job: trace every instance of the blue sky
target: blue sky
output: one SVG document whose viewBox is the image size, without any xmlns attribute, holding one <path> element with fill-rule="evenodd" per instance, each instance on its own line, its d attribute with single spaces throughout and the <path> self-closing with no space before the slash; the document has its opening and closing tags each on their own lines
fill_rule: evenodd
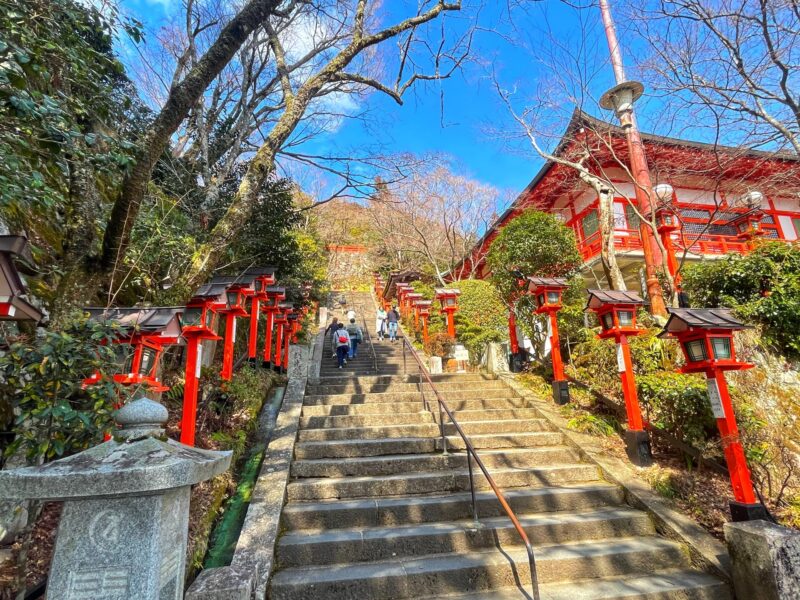
<svg viewBox="0 0 800 600">
<path fill-rule="evenodd" d="M 535 53 L 541 49 L 544 32 L 549 30 L 559 42 L 576 45 L 582 39 L 597 76 L 590 80 L 589 88 L 594 99 L 612 84 L 612 72 L 606 61 L 607 49 L 599 22 L 598 9 L 594 6 L 578 11 L 555 1 L 530 3 L 528 12 L 516 12 L 511 23 L 497 7 L 505 2 L 490 2 L 491 7 L 482 15 L 481 22 L 507 37 L 487 32 L 479 35 L 474 46 L 476 60 L 450 80 L 418 87 L 407 99 L 402 107 L 383 95 L 374 94 L 362 101 L 361 108 L 369 109 L 375 120 L 367 125 L 357 121 L 345 121 L 339 129 L 315 141 L 315 150 L 364 146 L 376 142 L 393 151 L 421 154 L 436 152 L 450 155 L 463 173 L 504 190 L 507 196 L 514 196 L 524 188 L 543 163 L 527 144 L 504 141 L 498 131 L 516 135 L 521 132 L 511 121 L 494 88 L 491 74 L 495 73 L 504 87 L 517 89 L 521 99 L 551 77 L 546 61 Z M 158 27 L 175 9 L 177 0 L 124 0 L 125 9 L 151 27 Z M 567 103 L 557 104 L 550 114 L 553 131 L 563 131 L 573 107 Z M 633 62 L 629 49 L 624 49 L 628 66 Z M 595 108 L 591 112 L 608 119 L 612 117 Z M 585 109 L 596 107 L 595 100 L 590 98 Z M 641 125 L 646 129 L 646 119 L 640 114 Z"/>
</svg>

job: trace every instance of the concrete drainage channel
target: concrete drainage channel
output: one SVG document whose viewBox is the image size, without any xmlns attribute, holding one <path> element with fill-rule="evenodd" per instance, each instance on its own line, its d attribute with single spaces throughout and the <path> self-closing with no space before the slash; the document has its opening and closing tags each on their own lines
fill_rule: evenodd
<svg viewBox="0 0 800 600">
<path fill-rule="evenodd" d="M 225 505 L 222 518 L 213 531 L 207 554 L 203 565 L 204 569 L 223 567 L 229 565 L 233 557 L 255 484 L 283 401 L 286 387 L 275 387 L 270 390 L 268 398 L 262 410 L 253 444 L 243 465 L 239 482 L 235 492 Z"/>
</svg>

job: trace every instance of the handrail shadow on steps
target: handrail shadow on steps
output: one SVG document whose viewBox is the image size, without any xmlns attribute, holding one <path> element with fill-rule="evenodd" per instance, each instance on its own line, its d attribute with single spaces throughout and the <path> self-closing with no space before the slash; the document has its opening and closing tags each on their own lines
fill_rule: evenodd
<svg viewBox="0 0 800 600">
<path fill-rule="evenodd" d="M 443 454 L 447 454 L 447 444 L 444 417 L 446 415 L 464 442 L 467 456 L 473 518 L 475 522 L 479 523 L 475 492 L 475 488 L 472 461 L 476 462 L 523 542 L 528 556 L 533 594 L 533 600 L 540 600 L 540 598 L 534 553 L 530 540 L 518 520 L 502 492 L 497 485 L 450 409 L 438 391 L 418 354 L 411 344 L 400 325 L 398 333 L 402 333 L 403 353 L 403 370 L 406 375 L 406 347 L 418 367 L 420 391 L 424 409 L 430 411 L 436 422 L 437 414 L 432 410 L 424 391 L 424 383 L 429 384 L 438 405 L 438 420 Z"/>
</svg>

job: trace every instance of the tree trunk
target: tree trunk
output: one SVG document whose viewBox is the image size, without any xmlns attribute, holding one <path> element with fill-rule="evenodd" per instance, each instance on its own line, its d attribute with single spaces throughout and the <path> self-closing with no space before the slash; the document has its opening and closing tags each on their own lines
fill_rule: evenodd
<svg viewBox="0 0 800 600">
<path fill-rule="evenodd" d="M 606 276 L 610 289 L 617 290 L 626 290 L 625 282 L 617 261 L 615 248 L 613 198 L 613 194 L 605 187 L 598 192 L 598 215 L 601 238 L 601 258 Z"/>
</svg>

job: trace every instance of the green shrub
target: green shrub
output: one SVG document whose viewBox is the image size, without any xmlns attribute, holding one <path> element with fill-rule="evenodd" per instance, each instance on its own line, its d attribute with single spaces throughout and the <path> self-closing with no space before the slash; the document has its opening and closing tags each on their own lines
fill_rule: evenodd
<svg viewBox="0 0 800 600">
<path fill-rule="evenodd" d="M 577 413 L 567 421 L 567 427 L 575 431 L 599 436 L 608 437 L 616 434 L 620 427 L 619 421 L 609 415 L 597 415 L 583 411 Z"/>
<path fill-rule="evenodd" d="M 800 357 L 800 243 L 768 242 L 760 245 L 748 255 L 730 254 L 723 259 L 698 263 L 685 268 L 683 284 L 692 301 L 692 305 L 698 307 L 731 307 L 741 319 L 762 324 L 764 337 L 768 343 L 781 353 L 795 357 Z"/>
<path fill-rule="evenodd" d="M 124 358 L 117 353 L 126 346 L 111 344 L 122 331 L 117 324 L 93 322 L 82 317 L 66 323 L 60 330 L 49 330 L 33 339 L 23 339 L 12 344 L 0 358 L 0 430 L 12 433 L 0 438 L 2 454 L 8 456 L 19 450 L 24 451 L 29 462 L 48 461 L 80 451 L 100 442 L 104 434 L 112 429 L 115 405 L 124 402 L 132 391 L 113 382 L 112 375 L 120 370 Z M 85 385 L 83 380 L 96 373 L 101 375 L 96 384 Z"/>
<path fill-rule="evenodd" d="M 444 358 L 450 355 L 455 345 L 455 339 L 445 333 L 435 333 L 429 335 L 428 343 L 424 345 L 425 352 L 430 356 L 436 356 Z"/>
<path fill-rule="evenodd" d="M 639 398 L 643 413 L 652 424 L 674 435 L 679 439 L 691 445 L 702 446 L 710 433 L 715 432 L 715 423 L 710 407 L 705 384 L 702 377 L 666 371 L 637 376 Z"/>
</svg>

